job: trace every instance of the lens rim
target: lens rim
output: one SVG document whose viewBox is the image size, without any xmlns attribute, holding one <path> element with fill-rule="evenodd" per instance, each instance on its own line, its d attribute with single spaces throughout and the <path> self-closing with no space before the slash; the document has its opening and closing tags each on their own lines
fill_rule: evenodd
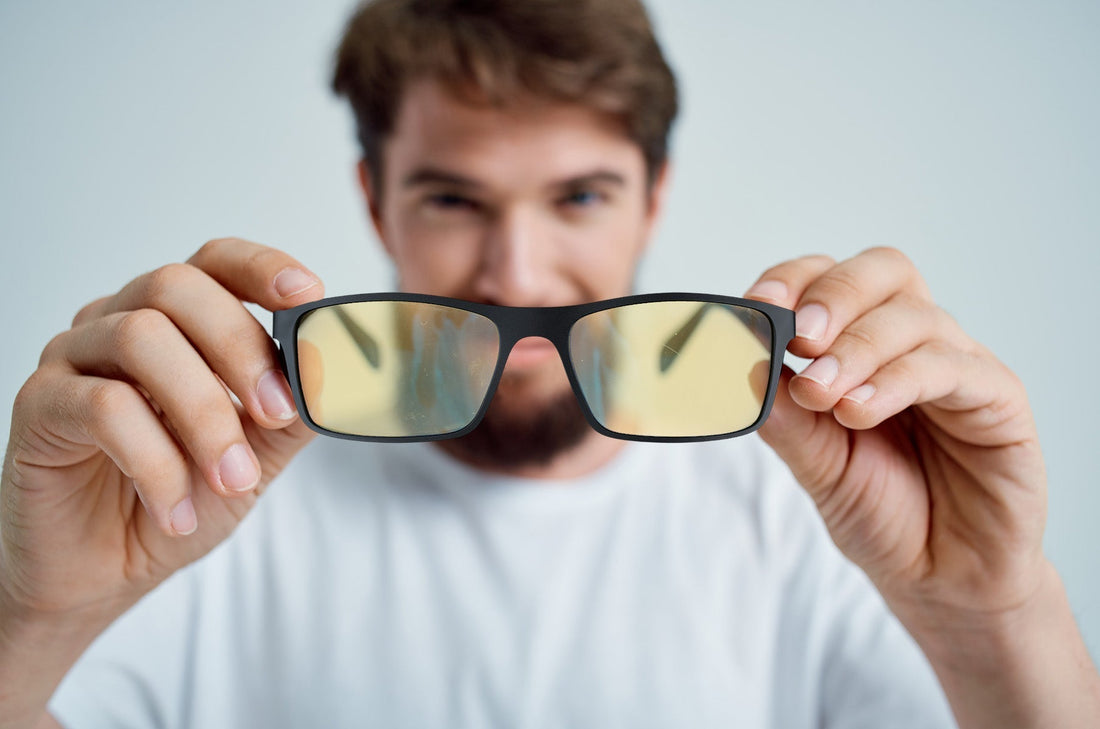
<svg viewBox="0 0 1100 729">
<path fill-rule="evenodd" d="M 783 364 L 783 353 L 794 336 L 795 316 L 793 311 L 768 303 L 735 297 L 712 294 L 673 292 L 633 295 L 574 305 L 554 307 L 515 307 L 485 304 L 447 297 L 400 292 L 389 292 L 330 297 L 273 313 L 273 337 L 277 344 L 280 363 L 287 378 L 299 414 L 308 427 L 321 434 L 342 439 L 366 442 L 426 442 L 460 437 L 474 430 L 483 418 L 499 383 L 509 354 L 517 341 L 530 336 L 544 337 L 553 344 L 562 361 L 571 387 L 590 426 L 599 433 L 616 439 L 649 442 L 699 442 L 736 437 L 754 432 L 766 421 L 774 401 Z M 740 306 L 760 312 L 770 321 L 772 334 L 769 379 L 760 415 L 747 427 L 725 433 L 694 436 L 653 436 L 622 433 L 608 429 L 596 419 L 582 390 L 569 352 L 569 334 L 578 320 L 593 313 L 629 305 L 663 301 L 692 301 Z M 467 311 L 486 317 L 497 329 L 500 345 L 496 364 L 484 399 L 470 423 L 461 429 L 441 434 L 398 436 L 359 435 L 330 430 L 312 420 L 305 402 L 298 363 L 297 338 L 299 325 L 306 314 L 321 308 L 354 303 L 379 301 L 407 302 L 439 305 Z"/>
<path fill-rule="evenodd" d="M 588 398 L 582 395 L 578 399 L 585 410 L 588 421 L 600 432 L 615 438 L 653 442 L 690 442 L 728 438 L 747 433 L 760 427 L 770 409 L 770 394 L 775 395 L 770 386 L 774 377 L 777 381 L 781 365 L 778 370 L 771 366 L 768 373 L 768 387 L 756 418 L 746 427 L 703 435 L 683 435 L 671 436 L 643 435 L 616 430 L 607 426 L 592 410 Z M 764 341 L 763 337 L 757 337 L 759 343 L 768 349 L 770 365 L 774 365 L 775 359 L 774 351 L 776 336 L 775 323 L 758 307 L 749 307 L 719 299 L 716 294 L 704 299 L 702 294 L 683 299 L 666 295 L 655 301 L 635 301 L 597 310 L 595 314 L 614 309 L 624 309 L 654 303 L 684 302 L 701 305 L 722 305 L 732 307 L 731 314 L 741 320 L 745 327 L 750 326 L 735 309 L 742 309 L 762 315 L 768 322 L 769 341 Z M 584 393 L 570 346 L 570 356 L 572 383 L 575 391 Z M 570 328 L 569 343 L 573 343 L 573 333 L 591 313 L 576 319 Z"/>
</svg>

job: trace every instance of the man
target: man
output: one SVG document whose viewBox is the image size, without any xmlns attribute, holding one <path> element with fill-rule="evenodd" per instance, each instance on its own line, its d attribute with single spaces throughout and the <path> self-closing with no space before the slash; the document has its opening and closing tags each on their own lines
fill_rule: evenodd
<svg viewBox="0 0 1100 729">
<path fill-rule="evenodd" d="M 54 339 L 17 400 L 0 499 L 0 720 L 10 727 L 55 725 L 45 710 L 58 682 L 86 651 L 50 707 L 71 726 L 362 725 L 921 726 L 949 721 L 928 667 L 861 576 L 837 557 L 778 462 L 751 437 L 702 445 L 630 444 L 596 435 L 582 420 L 555 353 L 533 339 L 517 344 L 483 424 L 468 438 L 407 446 L 315 442 L 296 414 L 268 337 L 240 301 L 282 310 L 323 296 L 319 278 L 279 251 L 234 238 L 207 243 L 189 262 L 160 268 L 78 312 L 72 329 Z M 1043 466 L 1025 394 L 1011 373 L 934 305 L 912 264 L 894 250 L 872 250 L 840 264 L 818 255 L 777 265 L 762 275 L 748 296 L 798 310 L 794 354 L 814 360 L 800 376 L 785 375 L 763 436 L 815 503 L 834 542 L 861 568 L 928 660 L 960 726 L 1085 726 L 1100 713 L 1100 689 L 1056 575 L 1040 551 L 1045 499 Z M 382 0 L 355 15 L 341 47 L 335 87 L 352 100 L 364 145 L 361 179 L 372 218 L 405 290 L 513 306 L 553 306 L 627 294 L 667 188 L 665 141 L 675 110 L 675 88 L 641 9 L 633 2 L 434 3 Z"/>
</svg>

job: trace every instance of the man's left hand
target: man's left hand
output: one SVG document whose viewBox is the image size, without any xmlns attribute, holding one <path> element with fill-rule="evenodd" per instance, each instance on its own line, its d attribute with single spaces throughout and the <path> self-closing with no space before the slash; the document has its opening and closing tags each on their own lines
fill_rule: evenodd
<svg viewBox="0 0 1100 729">
<path fill-rule="evenodd" d="M 907 627 L 1009 613 L 1028 602 L 1042 586 L 1048 567 L 1041 546 L 1046 504 L 1045 473 L 1035 426 L 1024 389 L 1018 378 L 933 302 L 925 282 L 909 259 L 896 250 L 879 248 L 839 263 L 820 255 L 783 263 L 764 273 L 747 295 L 796 310 L 797 335 L 788 350 L 813 362 L 799 375 L 785 369 L 771 417 L 760 432 L 814 499 L 839 549 L 865 570 Z"/>
</svg>

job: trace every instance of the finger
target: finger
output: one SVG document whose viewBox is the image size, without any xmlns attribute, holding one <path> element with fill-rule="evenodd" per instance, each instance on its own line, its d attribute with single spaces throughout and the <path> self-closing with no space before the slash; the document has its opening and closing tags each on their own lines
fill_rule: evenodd
<svg viewBox="0 0 1100 729">
<path fill-rule="evenodd" d="M 273 343 L 264 328 L 236 297 L 206 273 L 193 265 L 176 263 L 164 266 L 136 279 L 100 307 L 100 317 L 120 312 L 150 309 L 164 312 L 195 347 L 218 377 L 222 379 L 256 421 L 265 427 L 281 428 L 293 421 L 296 415 L 289 386 L 277 360 Z"/>
<path fill-rule="evenodd" d="M 259 304 L 269 311 L 280 310 L 321 298 L 323 294 L 323 285 L 319 278 L 295 259 L 282 251 L 256 243 L 236 238 L 225 238 L 209 241 L 189 259 L 188 263 L 204 271 L 240 300 Z"/>
<path fill-rule="evenodd" d="M 244 435 L 240 419 L 227 391 L 205 362 L 165 314 L 149 308 L 137 311 L 113 314 L 84 325 L 55 340 L 48 347 L 61 349 L 64 360 L 81 373 L 114 379 L 123 379 L 145 390 L 167 419 L 185 449 L 215 492 L 226 496 L 250 492 L 260 480 L 259 463 Z"/>
<path fill-rule="evenodd" d="M 319 278 L 294 258 L 279 250 L 237 238 L 225 238 L 209 241 L 190 258 L 188 263 L 204 271 L 241 300 L 259 304 L 272 311 L 311 301 L 323 297 L 323 285 Z M 111 297 L 103 297 L 87 305 L 78 312 L 72 326 L 77 326 L 111 311 L 117 311 L 118 307 L 110 308 Z"/>
<path fill-rule="evenodd" d="M 788 367 L 784 367 L 769 417 L 759 431 L 762 438 L 788 465 L 796 479 L 802 484 L 820 506 L 828 496 L 830 485 L 838 481 L 847 464 L 849 444 L 847 432 L 830 413 L 820 413 L 802 408 L 792 398 L 789 391 L 793 373 Z"/>
<path fill-rule="evenodd" d="M 968 367 L 968 358 L 959 357 L 959 353 L 948 351 L 939 343 L 925 345 L 885 365 L 866 382 L 847 393 L 839 401 L 836 408 L 836 419 L 847 427 L 855 429 L 869 429 L 915 404 L 945 397 L 958 386 L 962 371 Z"/>
<path fill-rule="evenodd" d="M 837 335 L 860 316 L 899 293 L 907 293 L 920 298 L 929 298 L 927 288 L 910 260 L 894 248 L 874 248 L 833 266 L 799 289 L 797 281 L 788 284 L 792 308 L 796 308 L 796 337 L 788 348 L 795 356 L 814 358 L 826 351 Z"/>
<path fill-rule="evenodd" d="M 78 326 L 100 316 L 103 309 L 109 301 L 110 297 L 102 297 L 84 306 L 75 316 L 71 326 L 74 327 Z"/>
<path fill-rule="evenodd" d="M 813 281 L 835 265 L 835 260 L 825 255 L 810 255 L 788 261 L 773 267 L 764 272 L 746 293 L 745 297 L 778 305 L 787 308 L 794 308 L 802 291 Z"/>
<path fill-rule="evenodd" d="M 300 419 L 284 429 L 272 430 L 262 428 L 251 422 L 245 422 L 245 432 L 248 439 L 260 460 L 261 470 L 264 475 L 255 492 L 259 496 L 269 484 L 272 477 L 280 472 L 301 449 L 316 437 L 316 432 L 312 430 Z"/>
<path fill-rule="evenodd" d="M 792 380 L 791 391 L 794 400 L 803 407 L 817 411 L 828 411 L 849 391 L 865 382 L 881 367 L 934 338 L 964 350 L 970 342 L 950 316 L 932 302 L 906 294 L 899 294 L 863 315 L 840 333 L 829 348 Z"/>
<path fill-rule="evenodd" d="M 1034 430 L 1029 417 L 1023 387 L 1013 373 L 996 360 L 981 351 L 966 351 L 933 340 L 885 365 L 869 379 L 844 395 L 833 410 L 837 421 L 852 429 L 870 429 L 912 406 L 922 406 L 930 419 L 951 434 L 973 445 L 988 447 L 1012 444 L 1034 438 Z"/>
<path fill-rule="evenodd" d="M 198 528 L 198 522 L 190 492 L 190 468 L 186 458 L 147 400 L 136 388 L 122 381 L 89 376 L 81 376 L 67 372 L 64 376 L 55 378 L 46 388 L 37 388 L 40 395 L 48 395 L 50 402 L 36 409 L 45 416 L 46 431 L 60 434 L 69 441 L 94 445 L 105 453 L 132 482 L 146 511 L 161 531 L 170 536 L 191 534 Z"/>
</svg>

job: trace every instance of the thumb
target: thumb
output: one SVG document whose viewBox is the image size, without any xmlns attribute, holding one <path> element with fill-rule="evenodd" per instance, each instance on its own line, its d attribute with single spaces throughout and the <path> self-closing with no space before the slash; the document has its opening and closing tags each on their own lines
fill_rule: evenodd
<svg viewBox="0 0 1100 729">
<path fill-rule="evenodd" d="M 792 399 L 789 388 L 794 372 L 784 365 L 770 416 L 758 432 L 764 441 L 785 461 L 795 477 L 809 493 L 819 507 L 825 502 L 845 471 L 850 456 L 849 432 L 835 420 L 831 412 L 816 412 L 803 408 Z"/>
<path fill-rule="evenodd" d="M 244 425 L 244 431 L 256 455 L 261 467 L 261 481 L 257 489 L 260 493 L 286 466 L 297 453 L 315 437 L 315 433 L 299 418 L 288 426 L 278 429 L 268 429 L 260 426 L 249 419 Z"/>
</svg>

